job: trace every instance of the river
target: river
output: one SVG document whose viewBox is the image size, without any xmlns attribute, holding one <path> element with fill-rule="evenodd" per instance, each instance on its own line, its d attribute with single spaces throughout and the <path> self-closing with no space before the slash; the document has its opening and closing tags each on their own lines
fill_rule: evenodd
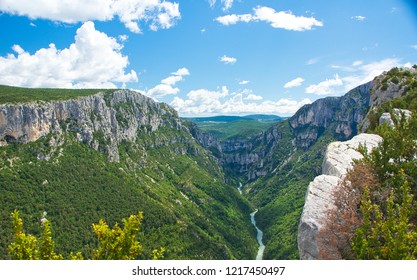
<svg viewBox="0 0 417 280">
<path fill-rule="evenodd" d="M 257 239 L 259 246 L 258 252 L 256 258 L 256 260 L 262 260 L 263 258 L 263 254 L 265 249 L 265 245 L 264 245 L 262 240 L 263 238 L 263 232 L 257 227 L 256 223 L 255 216 L 258 211 L 258 209 L 255 209 L 257 210 L 250 214 L 251 220 L 251 222 L 256 229 L 257 231 Z"/>
<path fill-rule="evenodd" d="M 258 254 L 257 252 L 256 260 L 262 260 L 263 258 L 263 254 L 265 249 L 265 245 L 264 245 L 262 240 L 263 238 L 263 232 L 257 227 L 256 223 L 255 216 L 258 211 L 258 209 L 255 210 L 255 211 L 250 214 L 251 222 L 257 231 L 257 241 L 259 245 Z M 237 188 L 240 194 L 242 194 L 242 183 L 239 183 L 239 187 Z"/>
</svg>

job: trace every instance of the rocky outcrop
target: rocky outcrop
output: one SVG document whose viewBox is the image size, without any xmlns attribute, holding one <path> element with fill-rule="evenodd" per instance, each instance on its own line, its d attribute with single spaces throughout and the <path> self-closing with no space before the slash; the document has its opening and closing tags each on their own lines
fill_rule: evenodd
<svg viewBox="0 0 417 280">
<path fill-rule="evenodd" d="M 164 104 L 159 104 L 139 93 L 127 90 L 119 90 L 112 93 L 99 93 L 92 95 L 64 101 L 40 102 L 21 104 L 8 104 L 0 106 L 0 145 L 6 145 L 13 142 L 24 143 L 35 141 L 41 137 L 53 132 L 55 136 L 60 135 L 64 132 L 74 132 L 78 140 L 87 144 L 93 148 L 103 150 L 111 161 L 119 161 L 118 145 L 124 140 L 135 141 L 139 131 L 147 133 L 157 130 L 160 126 L 167 125 L 180 130 L 181 124 L 177 114 L 173 109 Z"/>
<path fill-rule="evenodd" d="M 328 145 L 322 168 L 322 175 L 318 176 L 309 184 L 307 192 L 304 206 L 298 230 L 298 240 L 299 254 L 301 259 L 320 259 L 320 251 L 325 248 L 320 248 L 317 238 L 318 233 L 321 227 L 325 224 L 327 216 L 327 211 L 332 209 L 336 206 L 332 195 L 337 189 L 347 173 L 347 171 L 353 167 L 354 160 L 364 158 L 357 150 L 360 145 L 364 145 L 369 152 L 383 140 L 380 136 L 373 134 L 360 134 L 345 142 L 334 142 Z"/>
<path fill-rule="evenodd" d="M 346 95 L 339 97 L 329 97 L 315 101 L 314 103 L 303 106 L 294 116 L 289 119 L 289 122 L 294 134 L 296 141 L 297 148 L 307 148 L 313 145 L 326 129 L 333 129 L 335 138 L 343 141 L 348 139 L 357 134 L 358 128 L 358 124 L 362 122 L 368 110 L 370 95 L 371 81 L 350 91 Z"/>
<path fill-rule="evenodd" d="M 394 113 L 395 118 L 399 120 L 404 116 L 406 120 L 410 119 L 411 117 L 411 111 L 403 109 L 399 109 L 395 108 L 392 111 L 393 115 Z M 388 124 L 389 126 L 393 127 L 395 126 L 394 122 L 390 113 L 383 113 L 379 119 L 379 125 L 381 125 L 384 123 Z"/>
<path fill-rule="evenodd" d="M 371 124 L 370 116 L 376 113 L 378 107 L 382 104 L 393 99 L 401 97 L 410 89 L 410 81 L 415 81 L 417 74 L 417 69 L 413 67 L 414 68 L 403 68 L 405 69 L 394 68 L 387 72 L 385 72 L 378 76 L 374 78 L 372 83 L 373 85 L 370 91 L 371 92 L 369 104 L 369 108 L 368 112 L 360 126 L 361 127 L 360 131 L 365 133 Z"/>
</svg>

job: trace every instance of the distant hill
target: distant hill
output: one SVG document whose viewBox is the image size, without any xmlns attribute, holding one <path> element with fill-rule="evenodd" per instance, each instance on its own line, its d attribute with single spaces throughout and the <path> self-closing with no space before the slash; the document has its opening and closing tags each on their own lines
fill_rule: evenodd
<svg viewBox="0 0 417 280">
<path fill-rule="evenodd" d="M 184 118 L 183 119 L 195 122 L 196 123 L 217 123 L 215 122 L 222 123 L 226 123 L 238 121 L 253 120 L 255 120 L 261 122 L 276 122 L 284 119 L 286 118 L 282 117 L 275 115 L 274 115 L 252 114 L 254 115 L 240 116 L 220 116 L 206 117 Z"/>
<path fill-rule="evenodd" d="M 205 132 L 210 133 L 218 139 L 221 140 L 233 138 L 248 138 L 256 135 L 267 129 L 277 122 L 286 119 L 279 116 L 273 115 L 253 114 L 255 115 L 239 116 L 220 116 L 208 117 L 186 118 L 182 118 L 185 120 L 191 121 L 197 124 L 198 127 Z"/>
</svg>

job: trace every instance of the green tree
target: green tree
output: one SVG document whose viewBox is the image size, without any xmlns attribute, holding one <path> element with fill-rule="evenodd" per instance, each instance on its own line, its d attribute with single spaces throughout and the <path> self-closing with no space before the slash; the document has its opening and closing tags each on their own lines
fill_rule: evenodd
<svg viewBox="0 0 417 280">
<path fill-rule="evenodd" d="M 124 227 L 123 229 L 116 223 L 111 230 L 104 220 L 100 219 L 99 224 L 93 224 L 93 229 L 97 236 L 99 243 L 99 248 L 93 251 L 93 259 L 102 260 L 110 260 L 114 259 L 123 260 L 132 260 L 142 253 L 142 247 L 136 239 L 136 236 L 139 231 L 140 224 L 143 216 L 142 212 L 140 212 L 136 215 L 131 215 L 128 219 L 123 219 Z"/>
<path fill-rule="evenodd" d="M 371 164 L 375 177 L 379 182 L 376 188 L 365 188 L 358 211 L 361 222 L 355 233 L 354 239 L 352 243 L 352 249 L 358 259 L 417 259 L 417 204 L 415 198 L 417 191 L 417 141 L 417 117 L 415 112 L 409 120 L 403 115 L 397 118 L 393 117 L 395 128 L 389 127 L 385 124 L 377 128 L 377 131 L 384 139 L 380 146 L 374 149 L 369 155 L 365 154 L 364 161 Z"/>
<path fill-rule="evenodd" d="M 412 222 L 413 212 L 415 208 L 413 196 L 410 192 L 410 188 L 407 181 L 400 187 L 401 195 L 400 202 L 395 202 L 396 197 L 393 191 L 391 192 L 386 205 L 386 213 L 382 211 L 379 205 L 371 202 L 368 189 L 365 190 L 360 207 L 360 211 L 363 216 L 363 223 L 357 230 L 352 244 L 352 248 L 358 259 L 417 259 L 417 234 L 415 226 Z"/>
<path fill-rule="evenodd" d="M 123 229 L 116 223 L 111 230 L 104 220 L 100 219 L 99 223 L 92 225 L 93 229 L 97 236 L 98 240 L 98 248 L 93 251 L 93 259 L 100 260 L 133 260 L 138 258 L 142 251 L 142 247 L 137 239 L 143 215 L 142 211 L 138 213 L 122 220 L 124 225 Z M 12 259 L 19 260 L 59 260 L 63 259 L 63 255 L 55 253 L 55 243 L 52 238 L 52 233 L 50 223 L 44 216 L 41 220 L 43 231 L 39 239 L 34 236 L 25 234 L 23 230 L 23 220 L 19 217 L 19 213 L 16 209 L 11 215 L 12 219 L 14 234 L 14 240 L 8 247 Z M 152 256 L 154 260 L 163 258 L 163 254 L 165 250 L 161 248 L 152 251 Z M 70 254 L 68 258 L 72 260 L 80 260 L 84 259 L 83 255 L 79 252 Z"/>
<path fill-rule="evenodd" d="M 63 259 L 61 255 L 56 254 L 54 250 L 56 245 L 52 239 L 52 234 L 50 225 L 48 220 L 45 218 L 41 219 L 43 231 L 39 241 L 35 236 L 25 234 L 23 231 L 23 220 L 19 217 L 19 213 L 16 209 L 11 215 L 12 219 L 14 234 L 14 242 L 11 243 L 8 248 L 12 259 L 19 260 L 56 260 Z"/>
</svg>

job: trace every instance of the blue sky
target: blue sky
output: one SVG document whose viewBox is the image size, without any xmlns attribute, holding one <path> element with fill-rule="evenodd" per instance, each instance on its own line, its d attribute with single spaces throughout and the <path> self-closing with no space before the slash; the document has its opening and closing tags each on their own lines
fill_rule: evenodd
<svg viewBox="0 0 417 280">
<path fill-rule="evenodd" d="M 171 105 L 183 116 L 238 115 L 262 113 L 290 116 L 303 105 L 326 96 L 338 96 L 395 66 L 408 67 L 417 63 L 417 1 L 371 0 L 330 1 L 318 0 L 233 0 L 83 0 L 63 1 L 41 0 L 0 0 L 0 84 L 29 87 L 94 88 L 129 88 Z"/>
</svg>

